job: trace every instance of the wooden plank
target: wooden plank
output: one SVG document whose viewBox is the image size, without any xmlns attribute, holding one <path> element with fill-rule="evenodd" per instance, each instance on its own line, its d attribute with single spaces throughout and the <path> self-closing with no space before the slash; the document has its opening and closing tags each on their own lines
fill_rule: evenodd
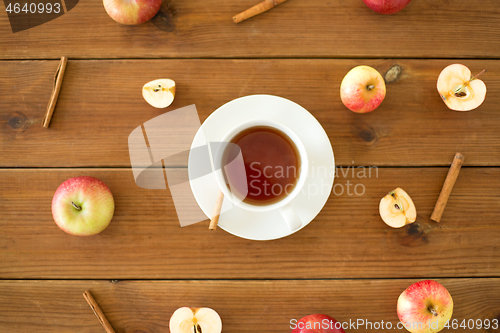
<svg viewBox="0 0 500 333">
<path fill-rule="evenodd" d="M 291 321 L 313 313 L 326 313 L 345 324 L 365 320 L 355 329 L 347 327 L 346 331 L 379 332 L 376 328 L 383 319 L 385 328 L 390 323 L 395 331 L 399 321 L 396 312 L 397 298 L 404 289 L 418 280 L 386 280 L 244 281 L 121 281 L 113 283 L 106 281 L 0 281 L 0 328 L 3 332 L 30 333 L 74 332 L 87 333 L 102 332 L 102 327 L 81 295 L 86 289 L 90 289 L 105 314 L 117 332 L 145 332 L 152 333 L 167 332 L 171 314 L 180 306 L 212 307 L 221 315 L 224 332 L 291 332 Z M 454 302 L 453 319 L 457 319 L 458 325 L 464 320 L 472 319 L 481 321 L 498 319 L 500 303 L 500 279 L 450 279 L 438 280 L 449 290 Z M 500 332 L 498 329 L 459 329 L 442 331 L 465 332 Z M 366 322 L 372 323 L 372 329 Z"/>
<path fill-rule="evenodd" d="M 500 185 L 500 168 L 463 168 L 450 198 L 442 220 L 439 224 L 429 219 L 447 172 L 447 168 L 381 168 L 369 178 L 347 168 L 339 172 L 334 191 L 324 209 L 313 222 L 299 232 L 281 240 L 262 242 L 240 239 L 221 230 L 209 233 L 207 221 L 181 228 L 175 214 L 173 203 L 167 191 L 139 189 L 135 184 L 130 169 L 44 169 L 0 170 L 0 278 L 9 279 L 39 278 L 48 279 L 234 279 L 369 278 L 430 277 L 500 277 L 500 248 L 497 243 L 500 236 L 500 209 L 498 189 Z M 68 236 L 56 226 L 51 216 L 51 202 L 54 191 L 65 179 L 79 175 L 90 175 L 101 179 L 109 185 L 115 197 L 116 211 L 110 226 L 100 235 L 89 237 Z M 385 225 L 380 218 L 377 206 L 382 196 L 399 186 L 408 191 L 417 206 L 418 217 L 415 223 L 400 229 L 393 229 Z"/>
<path fill-rule="evenodd" d="M 67 14 L 43 25 L 13 34 L 6 17 L 0 21 L 0 59 L 56 59 L 64 55 L 70 58 L 98 58 L 247 57 L 388 57 L 430 58 L 439 57 L 500 58 L 500 9 L 496 0 L 469 0 L 466 5 L 460 0 L 441 2 L 430 0 L 415 1 L 397 15 L 387 16 L 378 14 L 367 8 L 363 2 L 353 0 L 349 1 L 297 0 L 288 2 L 269 12 L 237 25 L 232 22 L 232 16 L 256 4 L 257 0 L 193 0 L 189 1 L 175 0 L 165 1 L 160 14 L 151 22 L 138 26 L 125 26 L 117 24 L 109 18 L 100 0 L 82 1 Z"/>
<path fill-rule="evenodd" d="M 177 98 L 167 111 L 196 103 L 202 123 L 217 108 L 230 100 L 246 95 L 264 93 L 286 97 L 304 106 L 318 119 L 328 133 L 334 149 L 337 165 L 420 166 L 449 165 L 455 152 L 459 151 L 466 156 L 466 165 L 483 166 L 498 166 L 500 159 L 500 119 L 497 107 L 500 103 L 500 95 L 491 92 L 500 91 L 500 80 L 493 73 L 500 71 L 500 61 L 464 61 L 475 73 L 486 67 L 490 72 L 483 76 L 490 92 L 481 108 L 468 112 L 456 112 L 448 110 L 438 95 L 435 86 L 440 70 L 456 60 L 187 60 L 69 61 L 59 100 L 49 130 L 40 127 L 49 98 L 57 61 L 4 62 L 0 67 L 0 98 L 1 117 L 0 122 L 0 167 L 109 167 L 130 166 L 127 139 L 132 130 L 144 122 L 164 112 L 148 105 L 141 96 L 142 84 L 158 77 L 169 77 L 177 81 Z M 402 73 L 397 81 L 388 84 L 388 95 L 380 108 L 369 114 L 355 114 L 343 106 L 339 96 L 339 89 L 343 76 L 353 67 L 362 63 L 373 66 L 383 73 L 395 65 L 402 66 Z"/>
</svg>

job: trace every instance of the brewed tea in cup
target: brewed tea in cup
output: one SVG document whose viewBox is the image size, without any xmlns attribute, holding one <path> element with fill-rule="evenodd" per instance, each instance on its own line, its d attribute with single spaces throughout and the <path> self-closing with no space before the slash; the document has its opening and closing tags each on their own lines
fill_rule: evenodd
<svg viewBox="0 0 500 333">
<path fill-rule="evenodd" d="M 236 205 L 250 211 L 262 212 L 279 209 L 285 221 L 292 231 L 301 227 L 302 223 L 290 203 L 297 195 L 304 185 L 308 169 L 307 153 L 300 139 L 294 132 L 284 125 L 278 122 L 267 120 L 254 120 L 242 124 L 232 129 L 223 139 L 224 143 L 218 151 L 215 157 L 222 169 L 216 171 L 216 177 L 218 184 L 224 195 Z M 238 159 L 239 163 L 235 163 Z"/>
</svg>

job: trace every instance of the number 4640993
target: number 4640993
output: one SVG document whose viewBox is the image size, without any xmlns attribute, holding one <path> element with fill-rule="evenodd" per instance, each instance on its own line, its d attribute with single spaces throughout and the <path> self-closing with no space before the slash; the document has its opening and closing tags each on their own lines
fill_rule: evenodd
<svg viewBox="0 0 500 333">
<path fill-rule="evenodd" d="M 447 322 L 443 327 L 450 329 L 456 329 L 460 328 L 467 329 L 480 329 L 482 328 L 489 329 L 491 328 L 495 330 L 499 328 L 499 319 L 488 320 L 490 319 L 483 319 L 485 320 L 479 319 L 475 320 L 473 319 L 463 320 L 459 323 L 458 319 L 454 319 Z"/>
<path fill-rule="evenodd" d="M 53 13 L 57 14 L 61 12 L 61 3 L 55 3 L 53 4 L 49 3 L 43 4 L 45 3 L 26 3 L 22 6 L 18 3 L 9 3 L 5 10 L 9 13 L 16 13 L 14 14 L 23 13 L 27 14 L 29 13 L 33 14 L 37 13 L 39 14 L 46 13 L 48 14 Z"/>
</svg>

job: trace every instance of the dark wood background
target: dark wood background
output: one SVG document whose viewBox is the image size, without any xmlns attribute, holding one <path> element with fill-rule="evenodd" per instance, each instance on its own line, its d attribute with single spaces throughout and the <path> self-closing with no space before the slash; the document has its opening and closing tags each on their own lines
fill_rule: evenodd
<svg viewBox="0 0 500 333">
<path fill-rule="evenodd" d="M 165 0 L 160 13 L 151 21 L 139 26 L 122 26 L 109 19 L 100 0 L 83 0 L 67 14 L 41 26 L 13 34 L 6 14 L 0 14 L 0 332 L 99 332 L 103 331 L 81 294 L 89 288 L 118 333 L 167 333 L 170 315 L 180 306 L 205 306 L 215 308 L 222 316 L 224 332 L 289 332 L 289 320 L 314 313 L 326 313 L 341 321 L 362 319 L 397 323 L 396 302 L 399 295 L 409 284 L 427 278 L 438 279 L 454 297 L 456 319 L 500 319 L 500 76 L 500 5 L 497 0 L 415 0 L 399 14 L 387 16 L 372 12 L 361 0 L 290 0 L 269 12 L 235 26 L 230 17 L 255 4 L 258 0 Z M 222 104 L 238 97 L 262 93 L 283 96 L 303 105 L 320 121 L 332 142 L 337 166 L 378 166 L 378 177 L 362 178 L 339 174 L 337 184 L 363 184 L 364 195 L 333 194 L 319 216 L 303 230 L 287 238 L 266 242 L 247 241 L 221 231 L 208 232 L 208 221 L 180 229 L 169 191 L 143 190 L 135 185 L 128 156 L 127 137 L 141 123 L 166 111 L 196 103 L 201 122 Z M 113 192 L 117 208 L 112 223 L 102 234 L 86 238 L 67 235 L 53 223 L 50 205 L 54 191 L 65 179 L 84 174 L 105 180 Z M 362 64 L 373 66 L 384 75 L 393 66 L 401 66 L 401 74 L 387 86 L 387 96 L 380 108 L 369 114 L 356 114 L 343 107 L 339 95 L 340 82 L 350 68 Z M 447 109 L 436 91 L 436 79 L 443 68 L 457 62 L 467 65 L 473 73 L 488 69 L 483 78 L 489 91 L 483 106 L 471 112 L 454 112 Z M 417 207 L 418 221 L 401 229 L 391 229 L 382 222 L 377 211 L 380 198 L 398 185 L 410 193 Z M 143 83 L 163 76 L 177 81 L 177 98 L 167 110 L 151 108 L 140 95 Z M 467 158 L 440 224 L 429 218 L 455 152 L 462 152 Z M 62 54 L 70 58 L 55 114 L 48 130 L 41 127 L 58 62 Z M 170 167 L 186 168 L 185 162 Z"/>
</svg>

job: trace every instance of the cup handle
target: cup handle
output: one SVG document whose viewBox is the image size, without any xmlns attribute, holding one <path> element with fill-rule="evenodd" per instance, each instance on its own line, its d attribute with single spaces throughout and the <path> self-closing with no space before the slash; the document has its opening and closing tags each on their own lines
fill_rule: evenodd
<svg viewBox="0 0 500 333">
<path fill-rule="evenodd" d="M 298 229 L 302 226 L 302 223 L 298 215 L 291 205 L 292 204 L 288 204 L 280 209 L 280 212 L 286 223 L 292 232 Z"/>
</svg>

